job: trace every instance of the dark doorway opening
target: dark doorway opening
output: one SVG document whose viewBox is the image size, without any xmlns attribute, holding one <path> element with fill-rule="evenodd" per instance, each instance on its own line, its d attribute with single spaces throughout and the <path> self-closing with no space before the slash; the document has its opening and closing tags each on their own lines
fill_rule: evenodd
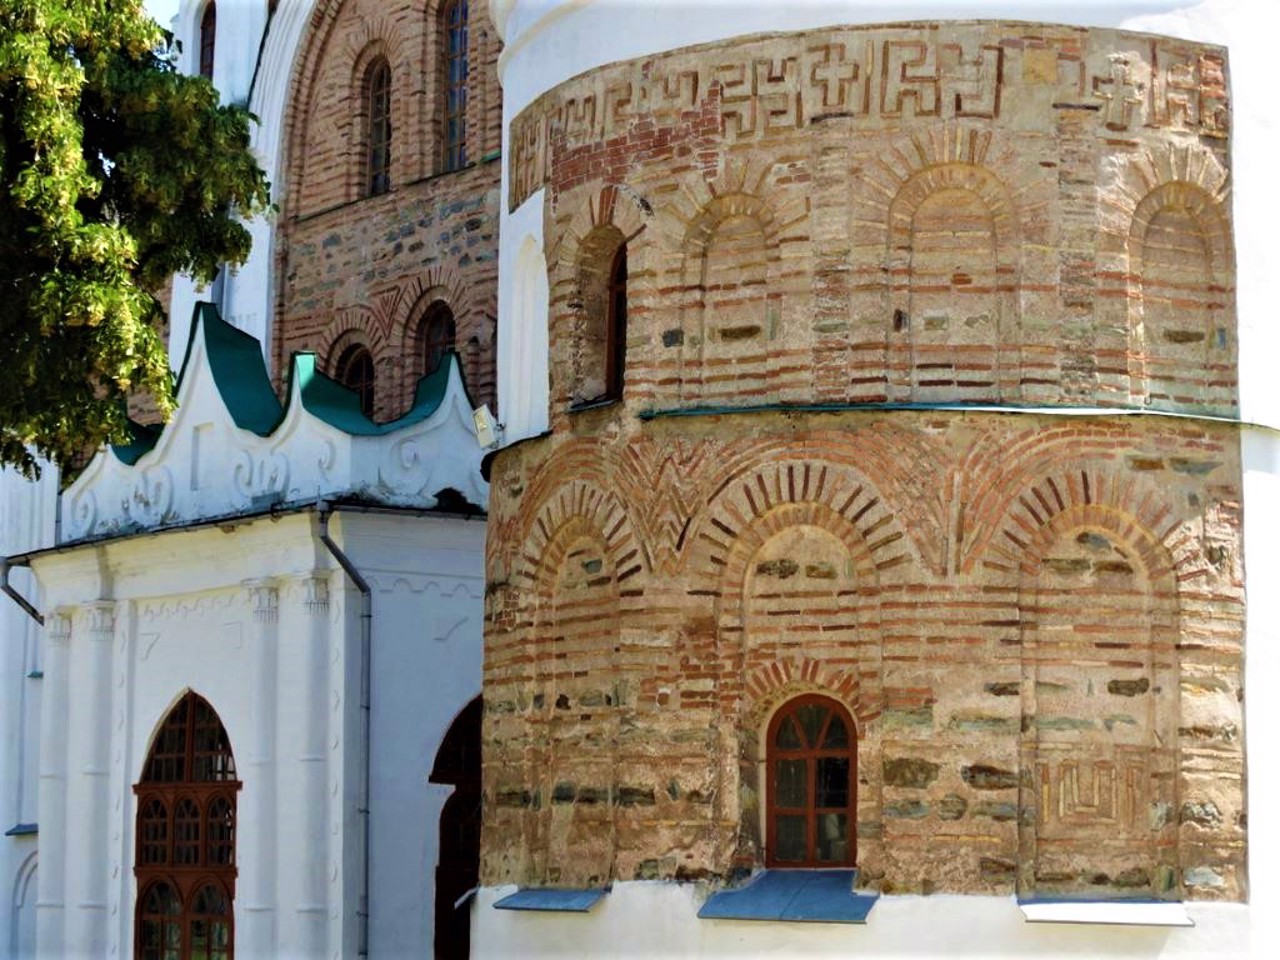
<svg viewBox="0 0 1280 960">
<path fill-rule="evenodd" d="M 434 954 L 437 960 L 465 960 L 470 954 L 470 897 L 461 900 L 478 885 L 480 842 L 480 778 L 482 699 L 476 696 L 455 718 L 440 747 L 430 778 L 430 782 L 453 785 L 455 789 L 441 813 L 439 828 L 439 856 L 435 880 L 435 911 Z"/>
</svg>

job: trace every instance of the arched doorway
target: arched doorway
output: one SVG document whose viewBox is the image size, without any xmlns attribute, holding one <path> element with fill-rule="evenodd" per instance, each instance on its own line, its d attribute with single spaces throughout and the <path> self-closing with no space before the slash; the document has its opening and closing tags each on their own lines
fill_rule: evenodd
<svg viewBox="0 0 1280 960">
<path fill-rule="evenodd" d="M 200 696 L 189 691 L 172 709 L 156 734 L 139 783 L 133 788 L 137 799 L 135 874 L 138 892 L 135 929 L 135 957 L 144 960 L 233 960 L 235 863 L 236 799 L 240 787 L 227 734 L 214 709 Z"/>
<path fill-rule="evenodd" d="M 480 796 L 482 699 L 476 696 L 454 719 L 437 753 L 429 782 L 453 785 L 455 789 L 445 805 L 440 817 L 439 854 L 435 880 L 435 909 L 434 956 L 440 960 L 466 959 L 470 952 L 470 902 L 458 902 L 479 883 L 479 866 L 481 801 Z"/>
</svg>

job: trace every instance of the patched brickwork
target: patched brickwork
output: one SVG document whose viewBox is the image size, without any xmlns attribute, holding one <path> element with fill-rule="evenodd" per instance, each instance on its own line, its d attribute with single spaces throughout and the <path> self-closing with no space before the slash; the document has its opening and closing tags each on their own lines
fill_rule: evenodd
<svg viewBox="0 0 1280 960">
<path fill-rule="evenodd" d="M 833 402 L 913 401 L 1100 404 L 1232 414 L 1235 410 L 1234 260 L 1230 240 L 1225 53 L 1219 48 L 1108 30 L 972 23 L 826 30 L 699 47 L 602 68 L 561 85 L 521 112 L 512 125 L 511 206 L 545 184 L 552 306 L 553 413 L 563 410 L 581 373 L 574 368 L 582 307 L 579 260 L 591 230 L 609 222 L 635 238 L 628 252 L 633 298 L 626 395 L 639 408 L 817 400 Z"/>
<path fill-rule="evenodd" d="M 1091 892 L 1238 898 L 1243 894 L 1243 761 L 1240 738 L 1242 587 L 1239 516 L 1240 469 L 1231 427 L 1166 425 L 1154 420 L 911 413 L 661 418 L 609 440 L 561 435 L 504 452 L 494 466 L 486 670 L 486 882 L 590 884 L 613 878 L 721 876 L 762 863 L 763 732 L 775 708 L 801 692 L 823 692 L 845 704 L 858 726 L 858 848 L 864 881 L 892 890 Z"/>
<path fill-rule="evenodd" d="M 497 230 L 501 102 L 495 67 L 500 45 L 483 3 L 470 3 L 466 168 L 445 173 L 443 118 L 443 31 L 439 1 L 332 0 L 317 4 L 294 74 L 286 133 L 286 185 L 277 250 L 279 302 L 273 336 L 274 370 L 286 372 L 292 351 L 314 350 L 328 373 L 345 345 L 359 341 L 371 349 L 376 364 L 375 418 L 388 420 L 407 410 L 422 370 L 421 319 L 434 302 L 444 302 L 455 316 L 458 348 L 472 399 L 493 404 L 495 396 Z M 370 61 L 384 56 L 391 67 L 390 187 L 386 193 L 367 197 L 366 99 L 362 83 Z"/>
<path fill-rule="evenodd" d="M 816 693 L 841 703 L 857 728 L 857 783 L 810 781 L 833 809 L 856 794 L 856 836 L 839 837 L 838 815 L 816 814 L 809 825 L 836 849 L 856 849 L 861 883 L 885 890 L 1241 899 L 1246 895 L 1241 691 L 1243 592 L 1238 435 L 1232 424 L 1185 417 L 941 410 L 935 404 L 1126 407 L 1232 415 L 1237 408 L 1224 51 L 1150 36 L 1027 24 L 965 23 L 823 30 L 706 45 L 594 70 L 558 87 L 524 110 L 512 125 L 511 205 L 546 187 L 552 431 L 493 458 L 488 566 L 483 882 L 582 886 L 618 879 L 721 879 L 765 864 L 780 783 L 768 783 L 770 718 L 797 696 Z M 627 242 L 627 371 L 620 404 L 573 409 L 590 384 L 600 237 Z"/>
</svg>

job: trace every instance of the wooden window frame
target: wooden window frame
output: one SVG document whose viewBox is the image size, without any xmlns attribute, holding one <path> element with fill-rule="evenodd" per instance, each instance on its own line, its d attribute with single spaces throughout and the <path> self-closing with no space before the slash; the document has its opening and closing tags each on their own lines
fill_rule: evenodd
<svg viewBox="0 0 1280 960">
<path fill-rule="evenodd" d="M 428 307 L 421 322 L 419 330 L 419 363 L 422 377 L 429 375 L 438 369 L 448 351 L 456 350 L 457 330 L 456 318 L 450 307 L 443 300 L 436 300 Z"/>
<path fill-rule="evenodd" d="M 469 0 L 451 0 L 442 9 L 440 14 L 442 49 L 442 90 L 441 105 L 442 127 L 442 172 L 452 172 L 466 167 L 468 162 L 466 146 L 469 61 Z"/>
<path fill-rule="evenodd" d="M 343 345 L 333 365 L 333 379 L 359 396 L 361 412 L 367 417 L 373 419 L 376 397 L 376 366 L 372 352 L 365 344 L 357 342 Z M 368 366 L 367 372 L 351 369 L 359 361 L 366 361 Z"/>
<path fill-rule="evenodd" d="M 211 0 L 206 6 L 202 15 L 200 27 L 199 74 L 209 80 L 213 80 L 216 45 L 216 0 Z"/>
<path fill-rule="evenodd" d="M 774 869 L 853 868 L 857 863 L 857 792 L 858 772 L 857 727 L 851 715 L 839 701 L 821 694 L 805 694 L 788 701 L 777 710 L 768 725 L 765 744 L 766 846 L 766 866 Z M 850 761 L 847 805 L 840 807 L 818 807 L 816 784 L 817 760 L 823 757 L 848 757 Z M 817 746 L 806 746 L 800 749 L 784 749 L 776 746 L 778 732 L 784 722 L 808 704 L 826 707 L 829 712 L 817 737 Z M 848 856 L 840 861 L 819 860 L 817 856 L 817 820 L 820 813 L 844 813 L 847 817 Z M 777 775 L 780 760 L 803 759 L 806 763 L 806 803 L 804 807 L 784 808 L 778 804 Z M 777 823 L 779 815 L 806 816 L 806 858 L 802 861 L 777 859 Z M 848 746 L 844 748 L 822 748 L 821 744 L 833 716 L 839 718 L 846 727 Z M 803 729 L 797 721 L 797 725 L 803 736 Z"/>
<path fill-rule="evenodd" d="M 370 65 L 365 73 L 364 89 L 366 162 L 365 190 L 366 196 L 378 196 L 389 192 L 391 187 L 392 139 L 391 106 L 392 80 L 390 64 L 385 57 L 379 56 Z"/>
<path fill-rule="evenodd" d="M 192 957 L 195 924 L 224 923 L 226 930 L 226 949 L 219 952 L 227 960 L 234 960 L 234 900 L 237 869 L 235 860 L 236 800 L 240 786 L 227 733 L 212 706 L 191 691 L 169 711 L 149 751 L 141 780 L 132 787 L 137 800 L 134 874 L 138 893 L 135 913 L 134 956 L 143 960 L 170 955 L 166 947 L 147 949 L 145 942 L 146 924 L 160 924 L 162 941 L 167 935 L 166 926 L 178 927 L 178 957 Z M 162 883 L 171 891 L 177 912 L 148 912 L 150 894 Z M 201 893 L 211 886 L 221 898 L 226 913 L 196 913 L 194 908 Z M 216 808 L 225 827 L 215 857 L 210 835 L 210 813 Z M 186 822 L 195 828 L 186 839 L 177 835 L 179 805 L 189 806 L 196 814 Z M 180 846 L 190 848 L 191 855 L 179 863 L 176 856 Z M 179 724 L 181 728 L 181 752 L 175 749 Z M 163 817 L 150 815 L 159 808 Z"/>
</svg>

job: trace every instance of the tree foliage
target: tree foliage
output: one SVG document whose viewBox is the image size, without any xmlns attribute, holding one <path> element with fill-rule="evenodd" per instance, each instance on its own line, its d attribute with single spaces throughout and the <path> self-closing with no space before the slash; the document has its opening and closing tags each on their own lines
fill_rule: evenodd
<svg viewBox="0 0 1280 960">
<path fill-rule="evenodd" d="M 211 283 L 224 262 L 241 263 L 247 257 L 251 239 L 238 218 L 264 212 L 270 200 L 265 177 L 249 148 L 250 115 L 240 106 L 223 106 L 208 80 L 180 75 L 163 55 L 164 32 L 142 12 L 142 0 L 1 0 L 0 5 L 0 462 L 33 472 L 32 450 L 63 465 L 104 441 L 125 438 L 125 400 L 132 391 L 147 391 L 167 415 L 173 404 L 172 380 L 160 327 L 165 315 L 154 294 L 175 271 Z"/>
</svg>

